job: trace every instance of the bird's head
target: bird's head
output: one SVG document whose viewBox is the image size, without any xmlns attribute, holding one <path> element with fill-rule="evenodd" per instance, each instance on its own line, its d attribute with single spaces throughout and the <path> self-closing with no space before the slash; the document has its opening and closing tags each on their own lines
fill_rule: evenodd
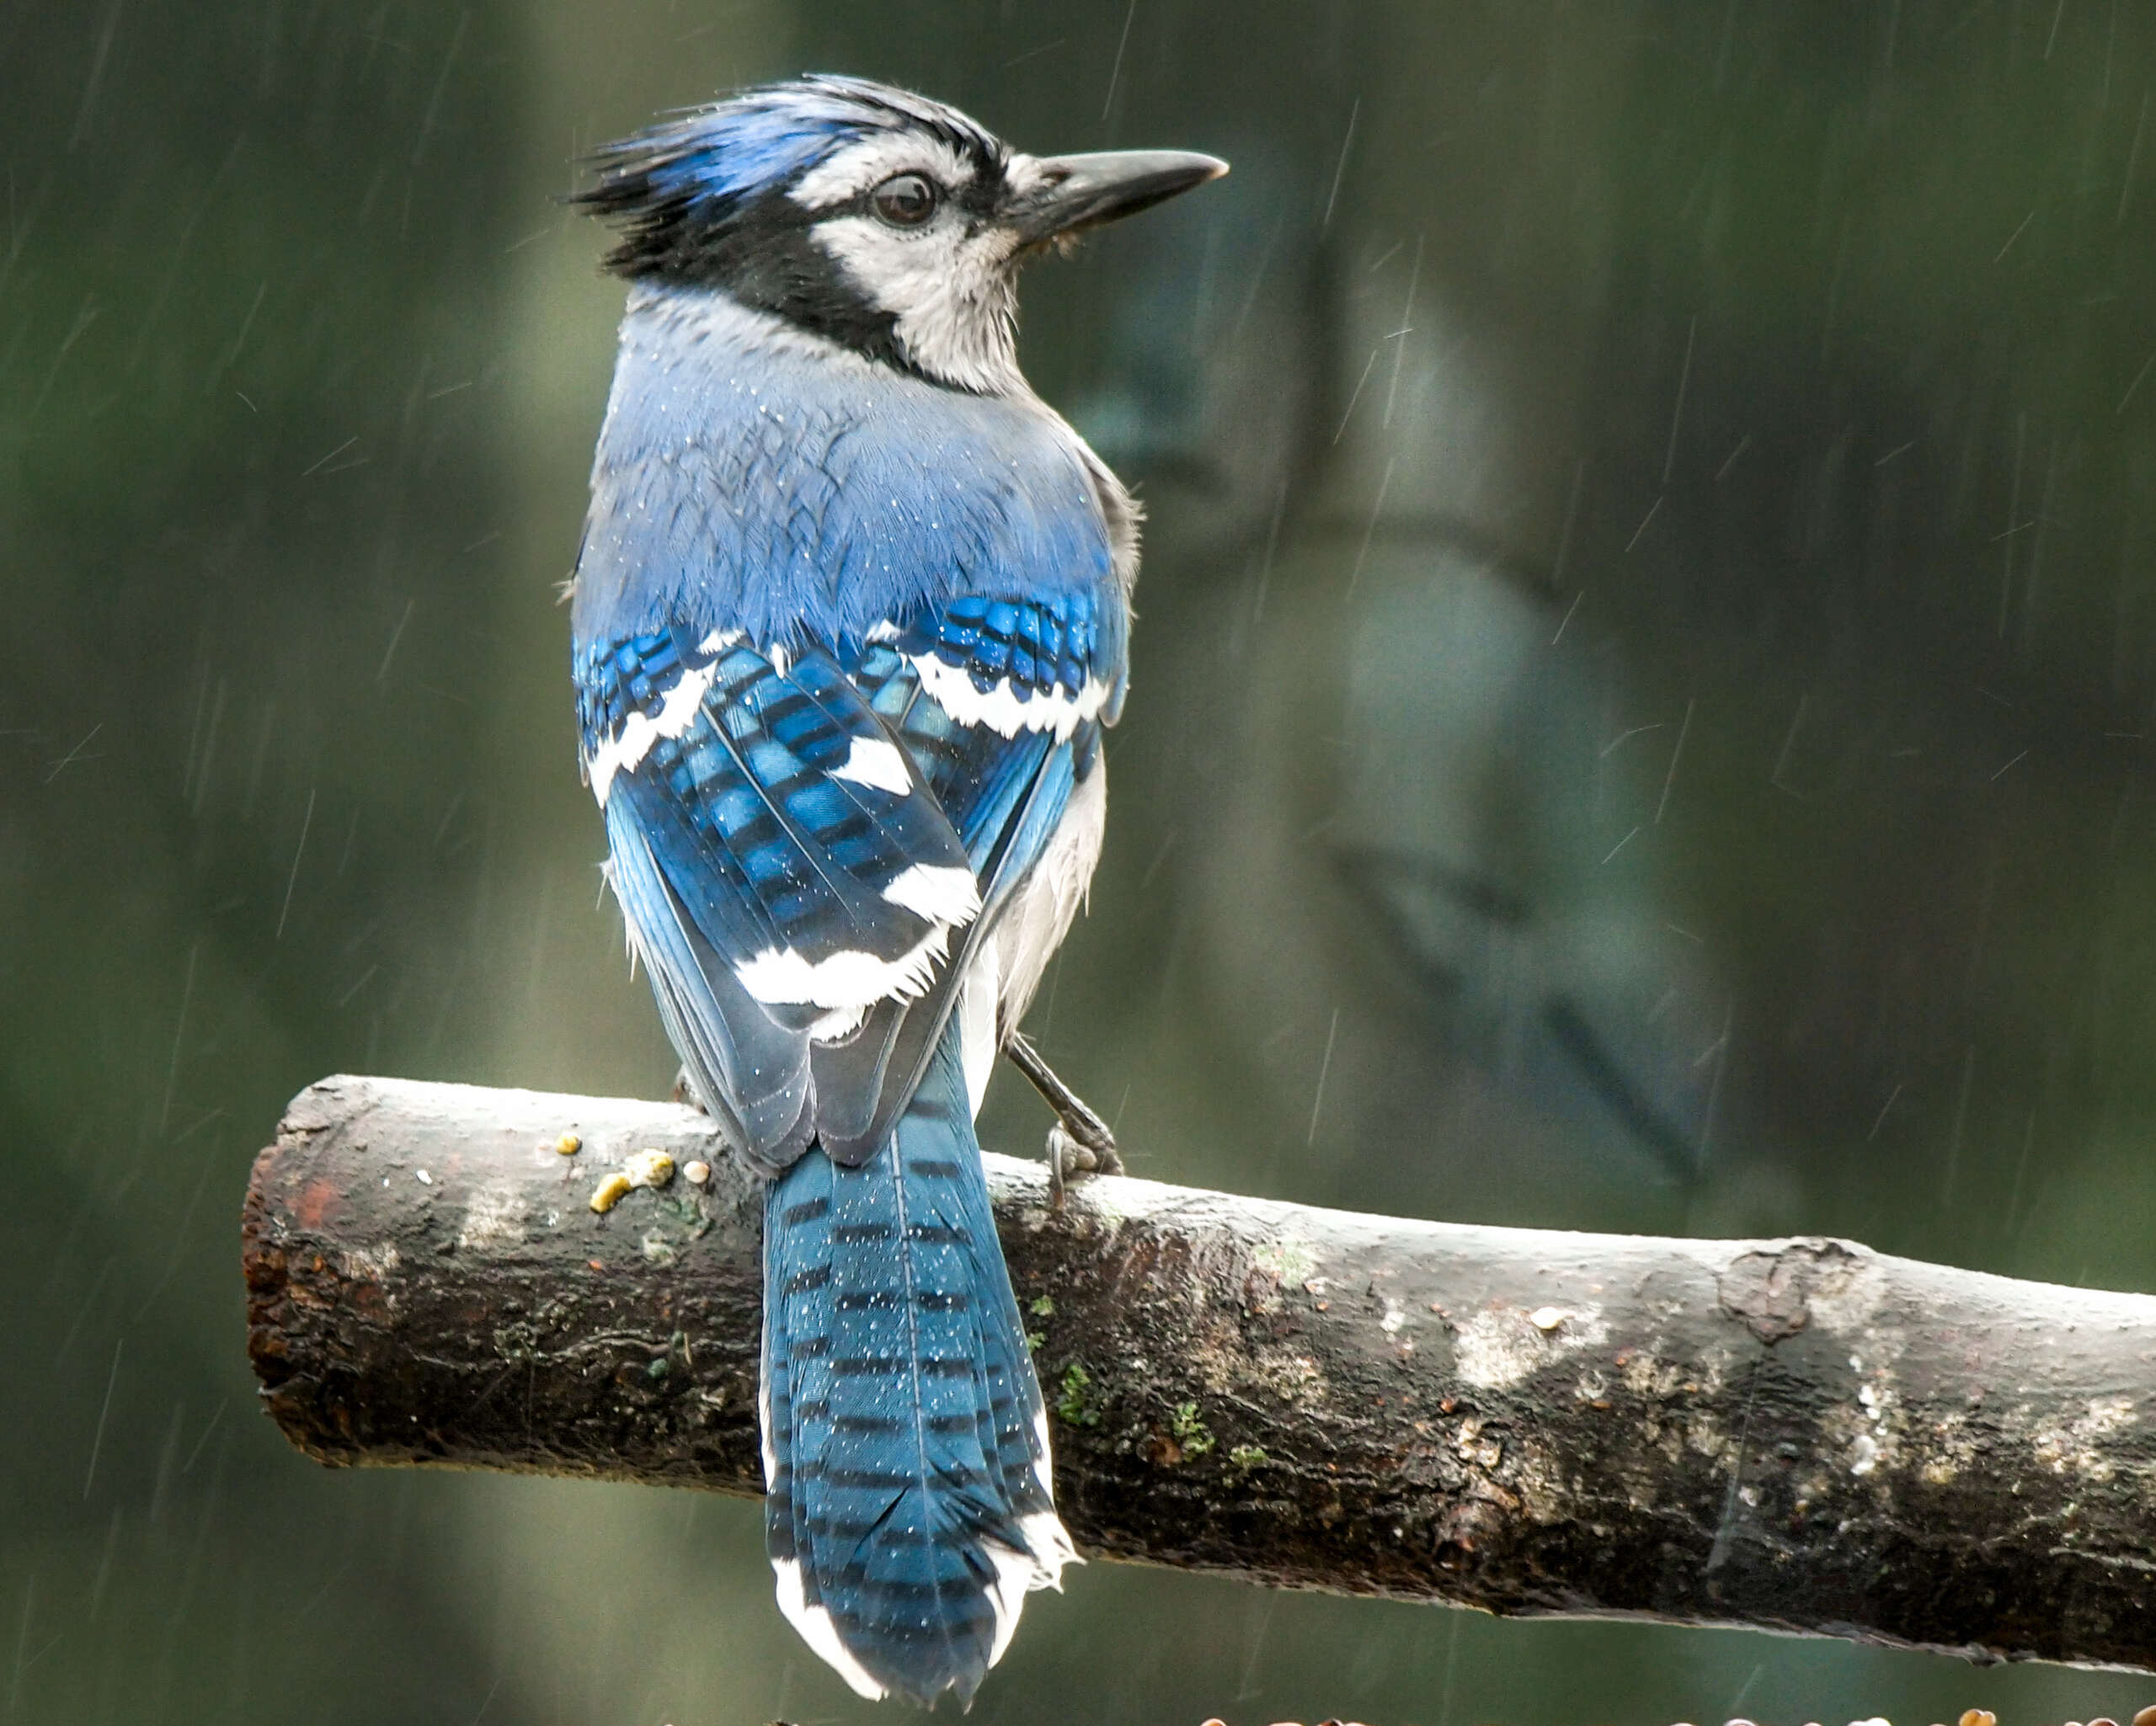
<svg viewBox="0 0 2156 1726">
<path fill-rule="evenodd" d="M 756 89 L 686 114 L 597 152 L 598 182 L 576 200 L 622 223 L 622 237 L 606 262 L 629 279 L 718 290 L 874 358 L 962 389 L 994 394 L 1022 387 L 1016 364 L 1015 276 L 1026 258 L 1083 231 L 1141 210 L 1227 171 L 1219 159 L 1191 152 L 1123 152 L 1042 157 L 1017 152 L 958 111 L 907 92 L 851 77 L 814 76 Z"/>
</svg>

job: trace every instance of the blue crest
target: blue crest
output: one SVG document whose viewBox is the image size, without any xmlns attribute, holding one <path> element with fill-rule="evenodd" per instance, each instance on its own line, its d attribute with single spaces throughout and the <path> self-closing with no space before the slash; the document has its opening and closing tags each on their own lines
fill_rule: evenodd
<svg viewBox="0 0 2156 1726">
<path fill-rule="evenodd" d="M 720 228 L 766 198 L 778 194 L 837 148 L 865 136 L 903 127 L 926 130 L 953 148 L 997 171 L 1009 154 L 1001 142 L 955 109 L 870 79 L 813 73 L 793 81 L 748 89 L 599 149 L 593 156 L 599 182 L 573 200 L 625 223 L 624 238 L 606 259 L 608 267 L 628 276 L 661 271 L 680 251 L 684 231 Z"/>
</svg>

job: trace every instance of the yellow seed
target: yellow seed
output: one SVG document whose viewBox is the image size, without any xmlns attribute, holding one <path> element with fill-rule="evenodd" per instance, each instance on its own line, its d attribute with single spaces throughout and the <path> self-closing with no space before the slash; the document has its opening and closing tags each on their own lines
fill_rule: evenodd
<svg viewBox="0 0 2156 1726">
<path fill-rule="evenodd" d="M 655 1148 L 645 1148 L 630 1158 L 625 1167 L 626 1175 L 632 1185 L 656 1188 L 664 1187 L 672 1180 L 675 1169 L 674 1160 L 666 1152 Z"/>
<path fill-rule="evenodd" d="M 565 1157 L 575 1155 L 581 1148 L 582 1142 L 579 1137 L 574 1133 L 564 1133 L 558 1141 L 554 1148 L 558 1153 Z"/>
<path fill-rule="evenodd" d="M 1989 1712 L 1979 1709 L 1972 1708 L 1964 1712 L 1959 1718 L 1956 1726 L 1997 1726 L 1996 1716 Z"/>
<path fill-rule="evenodd" d="M 632 1189 L 635 1184 L 627 1174 L 617 1170 L 607 1176 L 593 1193 L 590 1201 L 590 1207 L 595 1213 L 603 1214 L 608 1212 Z"/>
</svg>

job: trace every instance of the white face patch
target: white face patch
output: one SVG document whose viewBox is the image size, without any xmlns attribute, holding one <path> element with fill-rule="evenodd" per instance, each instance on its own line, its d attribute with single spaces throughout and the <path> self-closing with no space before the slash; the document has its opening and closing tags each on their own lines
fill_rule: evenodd
<svg viewBox="0 0 2156 1726">
<path fill-rule="evenodd" d="M 1109 687 L 1098 678 L 1090 677 L 1075 696 L 1059 687 L 1045 693 L 1033 690 L 1022 698 L 1007 676 L 999 679 L 985 692 L 977 688 L 966 669 L 948 665 L 932 653 L 905 656 L 918 673 L 921 688 L 960 724 L 984 726 L 1009 739 L 1022 731 L 1052 731 L 1059 741 L 1067 741 L 1080 723 L 1097 717 L 1107 700 Z"/>
<path fill-rule="evenodd" d="M 985 394 L 1019 394 L 1027 389 L 1017 366 L 1016 282 L 1011 263 L 1020 242 L 1015 232 L 992 226 L 970 231 L 966 217 L 948 203 L 917 230 L 894 229 L 871 216 L 847 215 L 818 223 L 809 232 L 868 301 L 894 317 L 894 333 L 910 359 L 925 371 L 947 382 Z"/>
<path fill-rule="evenodd" d="M 894 333 L 914 362 L 934 376 L 970 389 L 1001 394 L 1024 386 L 1016 368 L 1015 298 L 1008 267 L 1017 237 L 993 227 L 978 229 L 951 203 L 951 194 L 976 181 L 977 164 L 939 138 L 910 128 L 863 140 L 835 152 L 803 177 L 788 195 L 810 210 L 838 210 L 894 176 L 913 172 L 932 180 L 943 195 L 940 209 L 919 229 L 896 229 L 868 215 L 837 216 L 811 228 L 812 234 L 867 297 L 895 318 Z"/>
<path fill-rule="evenodd" d="M 885 738 L 853 738 L 846 761 L 830 770 L 828 776 L 901 796 L 909 794 L 913 786 L 899 746 Z"/>
</svg>

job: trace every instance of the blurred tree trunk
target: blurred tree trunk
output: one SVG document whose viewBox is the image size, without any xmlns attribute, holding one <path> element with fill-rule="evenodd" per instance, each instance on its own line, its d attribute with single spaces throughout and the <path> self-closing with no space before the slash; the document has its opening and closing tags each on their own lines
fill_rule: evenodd
<svg viewBox="0 0 2156 1726">
<path fill-rule="evenodd" d="M 1618 1614 L 1828 1633 L 1989 1657 L 2155 1666 L 2156 1298 L 2046 1287 L 1897 1260 L 1838 1241 L 1702 1242 L 1466 1227 L 1335 1212 L 1121 1179 L 1089 1181 L 1052 1212 L 1041 1165 L 988 1159 L 1003 1243 L 1054 1421 L 1058 1498 L 1074 1537 L 1091 1554 L 1232 1573 L 1269 1584 L 1465 1603 L 1502 1613 Z M 447 1463 L 757 1493 L 760 1192 L 691 1111 L 655 1103 L 339 1077 L 303 1092 L 254 1169 L 244 1220 L 251 1350 L 270 1413 L 293 1443 L 328 1464 Z M 601 1212 L 592 1202 L 643 1152 L 710 1173 L 631 1189 Z"/>
</svg>

